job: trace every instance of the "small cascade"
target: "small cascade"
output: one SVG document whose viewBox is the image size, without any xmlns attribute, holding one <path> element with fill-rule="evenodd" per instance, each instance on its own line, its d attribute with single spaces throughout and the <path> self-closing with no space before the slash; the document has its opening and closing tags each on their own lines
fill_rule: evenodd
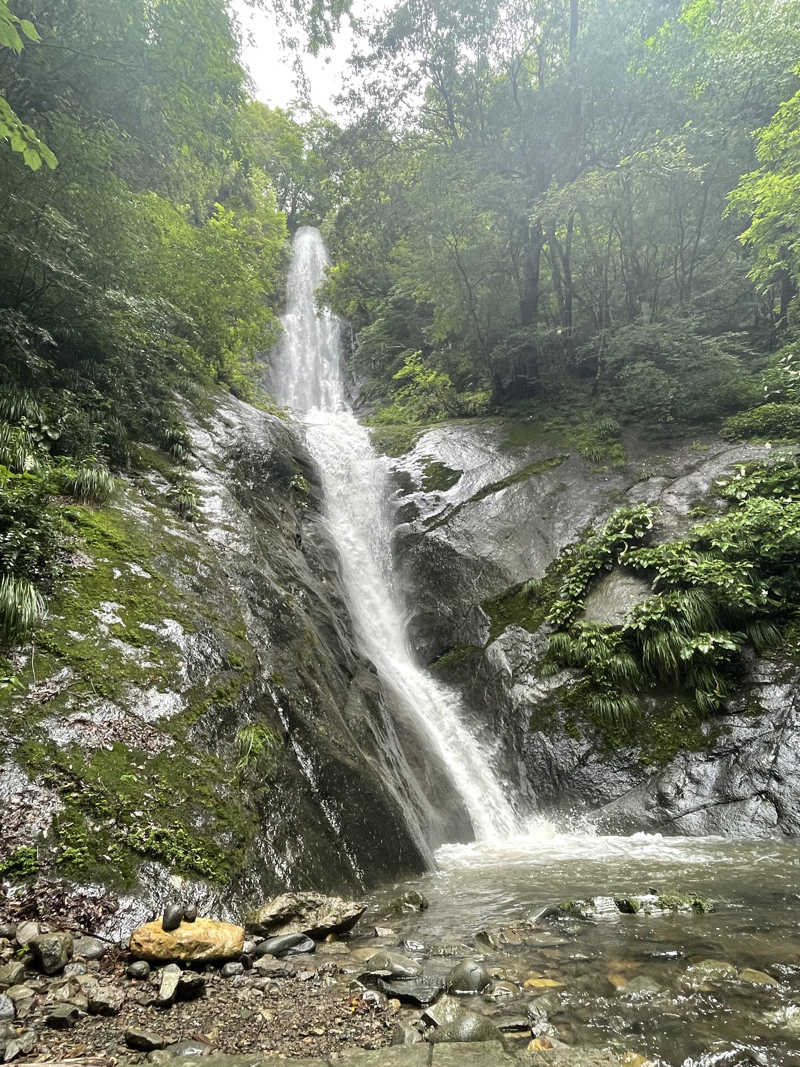
<svg viewBox="0 0 800 1067">
<path fill-rule="evenodd" d="M 425 757 L 441 766 L 467 813 L 476 838 L 488 839 L 513 833 L 517 825 L 516 814 L 492 768 L 490 758 L 466 724 L 459 696 L 435 680 L 416 662 L 407 639 L 403 605 L 393 583 L 391 547 L 392 529 L 388 462 L 374 451 L 366 430 L 353 415 L 346 398 L 342 365 L 339 322 L 331 313 L 316 308 L 315 291 L 323 280 L 328 257 L 319 230 L 304 226 L 295 237 L 288 286 L 288 309 L 283 321 L 285 333 L 275 361 L 276 394 L 304 423 L 308 448 L 319 468 L 324 492 L 326 523 L 340 555 L 342 578 L 360 647 L 375 665 L 386 697 L 398 719 L 412 729 Z"/>
</svg>

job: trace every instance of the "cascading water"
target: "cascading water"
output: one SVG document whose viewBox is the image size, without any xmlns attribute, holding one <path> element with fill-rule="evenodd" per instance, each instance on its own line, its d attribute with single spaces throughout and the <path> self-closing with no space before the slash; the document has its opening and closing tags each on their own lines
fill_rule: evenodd
<svg viewBox="0 0 800 1067">
<path fill-rule="evenodd" d="M 295 236 L 288 285 L 288 309 L 283 321 L 285 333 L 277 358 L 276 393 L 304 422 L 308 447 L 319 468 L 324 492 L 327 524 L 340 556 L 343 581 L 361 648 L 374 664 L 390 703 L 413 727 L 433 757 L 443 765 L 470 818 L 476 838 L 488 838 L 512 833 L 516 826 L 516 815 L 482 748 L 465 723 L 457 694 L 432 679 L 415 661 L 406 638 L 403 608 L 392 582 L 388 465 L 372 448 L 367 431 L 356 419 L 346 401 L 341 361 L 339 321 L 330 313 L 316 308 L 315 291 L 323 280 L 328 257 L 319 230 L 304 226 Z"/>
</svg>

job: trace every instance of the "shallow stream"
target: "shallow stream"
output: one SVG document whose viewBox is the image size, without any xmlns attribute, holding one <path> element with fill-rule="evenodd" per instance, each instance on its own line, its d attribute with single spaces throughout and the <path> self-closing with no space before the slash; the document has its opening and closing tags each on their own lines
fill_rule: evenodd
<svg viewBox="0 0 800 1067">
<path fill-rule="evenodd" d="M 444 941 L 462 942 L 491 964 L 493 971 L 523 987 L 520 996 L 474 1004 L 481 1011 L 525 1018 L 530 1000 L 542 996 L 558 1038 L 570 1044 L 599 1046 L 648 1054 L 659 1066 L 694 1067 L 761 1065 L 780 1067 L 800 1066 L 800 847 L 789 842 L 686 838 L 639 834 L 628 837 L 606 837 L 587 832 L 560 832 L 543 821 L 516 838 L 440 848 L 437 854 L 439 869 L 401 887 L 419 889 L 431 903 L 425 912 L 392 917 L 389 923 L 398 936 L 435 947 L 426 966 L 439 970 L 444 963 L 435 957 Z M 590 920 L 555 918 L 541 919 L 533 930 L 523 923 L 549 905 L 591 897 L 618 897 L 649 892 L 691 894 L 713 901 L 712 911 L 622 914 L 614 907 Z M 747 980 L 746 968 L 763 972 L 778 982 L 773 986 Z M 379 913 L 399 890 L 392 886 L 378 896 Z M 698 965 L 709 960 L 731 963 L 730 971 Z M 561 983 L 524 988 L 525 979 Z M 474 935 L 490 930 L 495 947 Z"/>
</svg>

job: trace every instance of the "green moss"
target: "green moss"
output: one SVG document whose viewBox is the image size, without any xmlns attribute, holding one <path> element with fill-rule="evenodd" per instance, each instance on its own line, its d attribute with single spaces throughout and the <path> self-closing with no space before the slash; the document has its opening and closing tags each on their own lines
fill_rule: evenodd
<svg viewBox="0 0 800 1067">
<path fill-rule="evenodd" d="M 704 914 L 713 910 L 713 903 L 709 900 L 696 895 L 678 892 L 659 894 L 656 906 L 663 910 L 674 911 L 693 911 L 698 914 Z"/>
<path fill-rule="evenodd" d="M 536 631 L 546 618 L 558 585 L 547 577 L 540 581 L 530 580 L 511 587 L 498 596 L 483 602 L 481 606 L 490 619 L 490 641 L 494 641 L 508 626 L 517 626 L 532 632 Z"/>
<path fill-rule="evenodd" d="M 418 439 L 427 427 L 418 425 L 406 424 L 397 424 L 393 425 L 376 425 L 370 427 L 370 436 L 373 446 L 378 452 L 390 457 L 395 458 L 405 455 L 412 450 Z"/>
<path fill-rule="evenodd" d="M 23 846 L 18 848 L 6 858 L 0 861 L 0 877 L 13 882 L 26 880 L 34 877 L 38 872 L 39 867 L 37 849 L 32 846 Z"/>
<path fill-rule="evenodd" d="M 463 472 L 448 467 L 444 464 L 427 457 L 423 469 L 422 486 L 423 492 L 446 491 L 454 486 L 460 479 Z"/>
<path fill-rule="evenodd" d="M 430 666 L 430 670 L 440 671 L 444 671 L 458 664 L 463 662 L 476 654 L 480 650 L 475 646 L 464 646 L 451 649 L 437 658 Z"/>
</svg>

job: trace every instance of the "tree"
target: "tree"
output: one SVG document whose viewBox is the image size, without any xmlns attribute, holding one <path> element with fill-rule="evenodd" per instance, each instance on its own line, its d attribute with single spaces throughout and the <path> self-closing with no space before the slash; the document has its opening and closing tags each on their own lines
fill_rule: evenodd
<svg viewBox="0 0 800 1067">
<path fill-rule="evenodd" d="M 22 121 L 4 97 L 0 95 L 0 138 L 8 141 L 12 150 L 22 154 L 26 166 L 35 171 L 44 163 L 51 169 L 57 165 L 57 158 L 38 136 L 33 129 Z M 21 19 L 10 11 L 7 0 L 0 0 L 0 45 L 18 55 L 23 49 L 23 37 L 36 43 L 40 38 L 32 22 L 26 19 Z"/>
</svg>

